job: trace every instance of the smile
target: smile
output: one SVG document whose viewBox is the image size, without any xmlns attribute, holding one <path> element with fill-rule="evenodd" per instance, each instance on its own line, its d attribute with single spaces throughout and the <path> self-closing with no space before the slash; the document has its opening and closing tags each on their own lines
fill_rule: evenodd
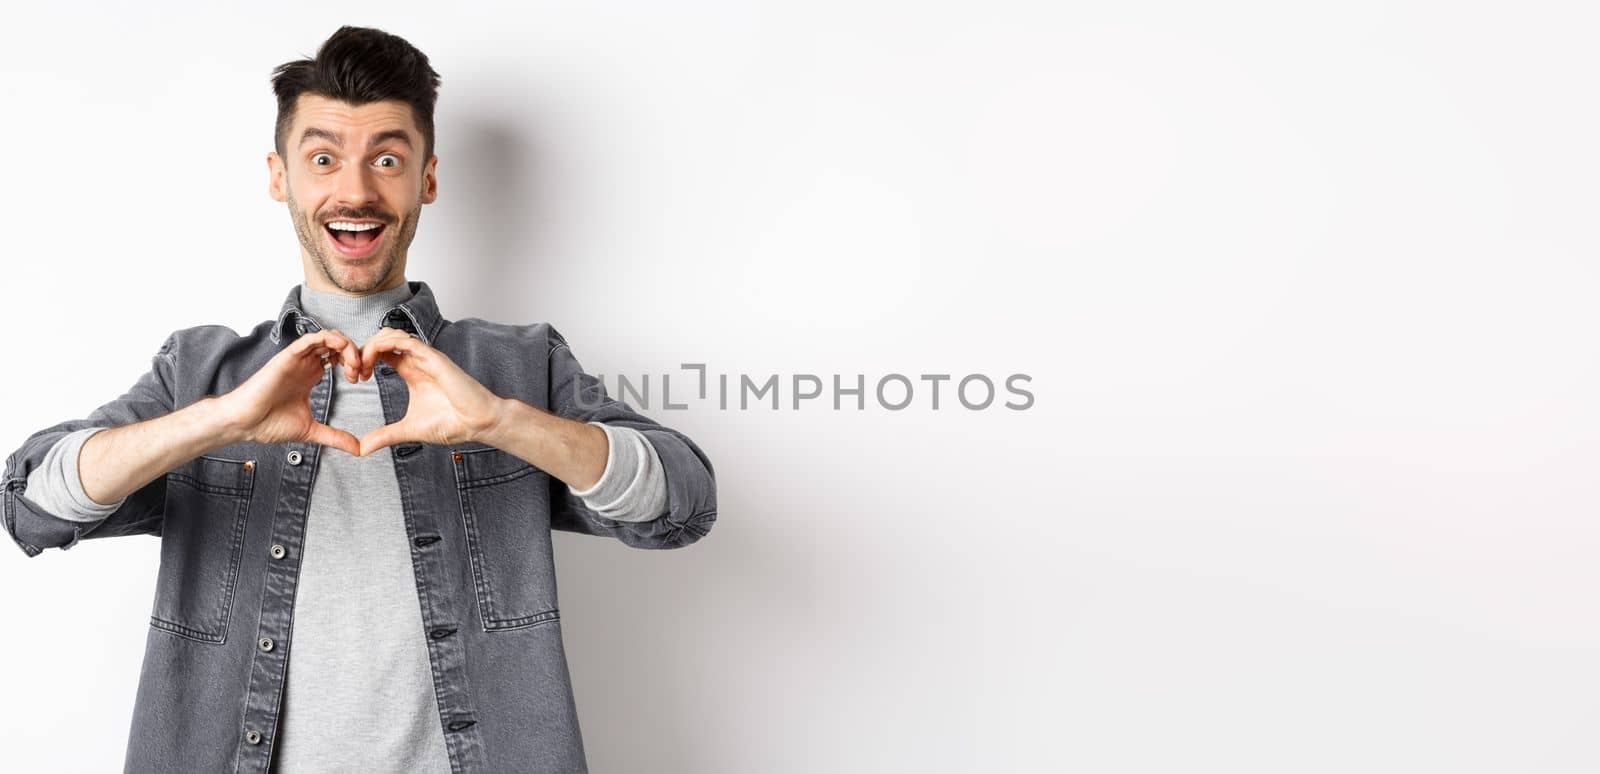
<svg viewBox="0 0 1600 774">
<path fill-rule="evenodd" d="M 334 249 L 345 257 L 358 259 L 369 257 L 375 253 L 382 240 L 382 235 L 386 230 L 386 224 L 374 221 L 344 220 L 333 220 L 323 226 Z"/>
</svg>

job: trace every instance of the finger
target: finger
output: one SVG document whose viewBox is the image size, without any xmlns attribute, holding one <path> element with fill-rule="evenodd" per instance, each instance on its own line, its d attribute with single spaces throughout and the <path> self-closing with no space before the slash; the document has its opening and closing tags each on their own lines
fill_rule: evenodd
<svg viewBox="0 0 1600 774">
<path fill-rule="evenodd" d="M 375 353 L 385 361 L 394 365 L 398 369 L 413 368 L 425 375 L 433 372 L 427 367 L 434 351 L 421 341 L 408 335 L 397 335 L 376 343 L 374 347 Z"/>
<path fill-rule="evenodd" d="M 353 384 L 360 381 L 360 353 L 354 342 L 347 339 L 341 353 L 347 377 Z"/>
<path fill-rule="evenodd" d="M 383 327 L 365 342 L 361 349 L 361 358 L 360 369 L 363 378 L 370 378 L 377 359 L 376 345 L 389 335 L 394 329 L 387 327 Z"/>
<path fill-rule="evenodd" d="M 344 336 L 335 330 L 324 329 L 303 335 L 294 340 L 286 350 L 297 356 L 301 355 L 320 346 L 336 350 L 342 342 L 349 341 Z"/>
<path fill-rule="evenodd" d="M 361 371 L 363 378 L 370 378 L 372 374 L 372 370 L 375 365 L 375 356 L 374 347 L 376 343 L 381 340 L 384 335 L 384 329 L 380 329 L 380 331 L 376 333 L 365 342 L 361 349 Z"/>
<path fill-rule="evenodd" d="M 362 349 L 362 364 L 364 373 L 370 376 L 372 369 L 376 367 L 377 362 L 384 353 L 397 351 L 406 347 L 406 342 L 416 341 L 405 332 L 395 328 L 384 328 L 364 345 Z M 382 358 L 387 362 L 394 364 L 397 360 L 390 358 Z"/>
<path fill-rule="evenodd" d="M 311 374 L 315 374 L 314 378 L 320 380 L 327 366 L 328 348 L 322 345 L 316 345 L 303 351 L 298 359 L 289 367 L 306 374 L 306 378 L 313 378 Z"/>
<path fill-rule="evenodd" d="M 361 442 L 352 433 L 320 423 L 313 423 L 310 429 L 310 441 L 328 447 L 339 449 L 355 456 L 361 456 Z"/>
<path fill-rule="evenodd" d="M 359 441 L 359 456 L 367 456 L 378 450 L 409 439 L 410 431 L 403 418 L 401 421 L 391 424 L 382 425 L 365 434 Z"/>
<path fill-rule="evenodd" d="M 322 330 L 300 336 L 285 351 L 290 353 L 289 357 L 296 361 L 296 365 L 288 367 L 299 369 L 313 364 L 318 371 L 324 371 L 328 367 L 324 357 L 337 351 L 340 346 L 349 340 L 336 331 Z"/>
<path fill-rule="evenodd" d="M 331 357 L 341 360 L 345 370 L 345 378 L 352 383 L 358 382 L 359 373 L 359 353 L 352 340 L 341 331 L 330 327 L 323 332 L 335 335 L 338 340 L 329 347 Z"/>
<path fill-rule="evenodd" d="M 319 367 L 324 371 L 337 365 L 341 359 L 341 350 L 335 347 L 331 347 L 323 346 L 316 349 L 315 353 L 319 360 Z"/>
</svg>

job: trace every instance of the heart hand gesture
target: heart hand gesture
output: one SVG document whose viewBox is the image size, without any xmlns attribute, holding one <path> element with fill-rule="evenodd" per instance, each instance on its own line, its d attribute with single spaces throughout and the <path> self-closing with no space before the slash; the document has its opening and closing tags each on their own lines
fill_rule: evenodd
<svg viewBox="0 0 1600 774">
<path fill-rule="evenodd" d="M 408 385 L 409 399 L 406 415 L 399 421 L 373 429 L 359 440 L 359 454 L 363 456 L 396 443 L 414 441 L 445 445 L 475 440 L 496 422 L 503 400 L 462 370 L 443 353 L 403 330 L 385 327 L 363 344 L 359 360 L 359 378 L 370 378 L 378 361 L 391 364 Z"/>
<path fill-rule="evenodd" d="M 226 408 L 229 424 L 241 430 L 245 440 L 265 444 L 288 443 L 315 443 L 356 454 L 361 453 L 359 440 L 348 431 L 331 427 L 315 420 L 310 410 L 308 397 L 311 389 L 324 378 L 329 363 L 342 363 L 347 378 L 355 382 L 362 362 L 354 344 L 338 330 L 328 329 L 301 335 L 276 354 L 255 374 L 219 399 Z"/>
</svg>

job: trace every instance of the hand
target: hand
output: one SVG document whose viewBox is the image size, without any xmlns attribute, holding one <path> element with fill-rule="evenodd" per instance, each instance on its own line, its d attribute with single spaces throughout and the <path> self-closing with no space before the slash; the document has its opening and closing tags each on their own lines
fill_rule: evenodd
<svg viewBox="0 0 1600 774">
<path fill-rule="evenodd" d="M 324 357 L 342 361 L 347 379 L 353 383 L 358 382 L 361 362 L 359 352 L 350 340 L 337 330 L 327 329 L 300 335 L 246 381 L 219 398 L 231 426 L 239 430 L 247 441 L 270 444 L 287 442 L 316 443 L 357 455 L 361 453 L 360 442 L 352 433 L 315 421 L 310 411 L 309 392 L 325 375 Z"/>
<path fill-rule="evenodd" d="M 390 363 L 405 381 L 410 392 L 407 413 L 401 420 L 375 428 L 360 439 L 360 455 L 364 456 L 392 444 L 409 441 L 446 445 L 475 440 L 492 426 L 498 417 L 503 400 L 462 370 L 443 353 L 403 330 L 385 327 L 363 344 L 359 361 L 359 378 L 369 378 L 378 361 Z"/>
</svg>

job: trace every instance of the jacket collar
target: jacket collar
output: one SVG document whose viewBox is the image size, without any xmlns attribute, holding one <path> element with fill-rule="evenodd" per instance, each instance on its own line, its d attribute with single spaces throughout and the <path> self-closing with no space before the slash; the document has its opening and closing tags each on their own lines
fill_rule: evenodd
<svg viewBox="0 0 1600 774">
<path fill-rule="evenodd" d="M 413 293 L 409 299 L 392 307 L 384 313 L 383 325 L 403 329 L 418 336 L 423 342 L 432 346 L 434 337 L 444 323 L 430 288 L 424 281 L 407 281 Z M 295 285 L 288 293 L 269 335 L 274 344 L 290 341 L 301 334 L 315 330 L 320 327 L 313 317 L 304 312 L 300 304 L 299 285 Z"/>
</svg>

